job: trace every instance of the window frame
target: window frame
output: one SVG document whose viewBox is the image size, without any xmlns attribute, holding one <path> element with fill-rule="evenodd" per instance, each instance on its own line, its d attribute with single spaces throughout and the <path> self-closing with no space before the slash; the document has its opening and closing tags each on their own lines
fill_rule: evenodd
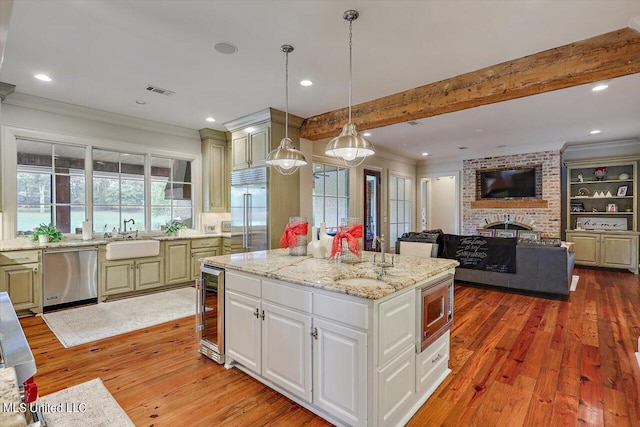
<svg viewBox="0 0 640 427">
<path fill-rule="evenodd" d="M 312 174 L 316 173 L 316 166 L 321 165 L 323 167 L 320 173 L 326 173 L 326 167 L 336 168 L 336 175 L 341 171 L 345 171 L 347 180 L 348 181 L 345 185 L 346 196 L 340 196 L 337 190 L 335 196 L 330 195 L 326 196 L 326 186 L 324 187 L 322 196 L 315 193 L 315 180 L 312 175 L 313 184 L 311 213 L 312 215 L 312 222 L 315 222 L 315 204 L 316 198 L 322 198 L 323 202 L 323 206 L 322 211 L 323 213 L 321 222 L 325 223 L 328 230 L 335 229 L 339 226 L 341 221 L 340 214 L 340 199 L 344 201 L 343 203 L 347 210 L 347 213 L 344 219 L 348 219 L 351 215 L 352 209 L 351 203 L 353 202 L 351 194 L 352 193 L 351 189 L 352 183 L 351 169 L 343 165 L 339 164 L 330 163 L 323 160 L 314 160 L 312 163 Z M 326 198 L 336 199 L 336 222 L 335 227 L 331 224 L 327 224 L 326 220 L 327 216 L 326 213 Z M 319 226 L 319 223 L 314 225 Z"/>
<path fill-rule="evenodd" d="M 387 202 L 389 241 L 388 243 L 390 250 L 394 250 L 398 238 L 400 238 L 402 234 L 398 232 L 398 224 L 404 224 L 406 229 L 408 224 L 408 231 L 412 230 L 414 219 L 415 197 L 415 180 L 412 176 L 397 172 L 389 171 L 388 179 Z M 394 178 L 409 182 L 411 186 L 409 195 L 405 193 L 402 200 L 398 198 L 392 199 L 392 181 Z M 401 221 L 392 222 L 392 201 L 398 202 L 401 200 L 405 205 L 403 211 L 405 218 Z M 392 227 L 396 226 L 396 239 L 392 241 Z M 409 221 L 405 220 L 407 211 L 409 214 Z M 405 203 L 409 203 L 408 209 Z M 398 211 L 396 213 L 396 219 L 398 219 L 397 215 Z"/>
</svg>

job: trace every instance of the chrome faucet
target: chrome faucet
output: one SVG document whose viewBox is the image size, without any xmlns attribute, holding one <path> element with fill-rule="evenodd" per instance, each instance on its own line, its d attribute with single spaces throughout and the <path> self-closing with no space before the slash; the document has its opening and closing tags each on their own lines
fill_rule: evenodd
<svg viewBox="0 0 640 427">
<path fill-rule="evenodd" d="M 375 249 L 377 242 L 380 246 L 381 252 L 381 262 L 385 264 L 385 240 L 384 235 L 380 235 L 382 236 L 374 236 L 372 244 L 374 249 Z"/>
<path fill-rule="evenodd" d="M 380 244 L 381 254 L 381 260 L 378 262 L 376 262 L 376 254 L 374 254 L 374 259 L 373 261 L 374 265 L 379 266 L 380 270 L 378 273 L 378 280 L 381 280 L 384 275 L 386 275 L 386 271 L 385 268 L 391 267 L 394 265 L 394 261 L 393 256 L 391 263 L 386 262 L 385 257 L 385 241 L 384 234 L 380 236 L 375 236 L 372 244 L 375 250 L 376 243 Z"/>
</svg>

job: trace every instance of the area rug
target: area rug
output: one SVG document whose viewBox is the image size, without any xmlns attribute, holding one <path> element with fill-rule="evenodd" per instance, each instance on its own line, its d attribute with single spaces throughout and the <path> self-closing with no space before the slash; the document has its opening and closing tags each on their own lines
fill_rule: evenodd
<svg viewBox="0 0 640 427">
<path fill-rule="evenodd" d="M 105 387 L 100 379 L 98 378 L 42 397 L 37 400 L 37 404 L 48 427 L 80 427 L 135 426 L 125 412 Z"/>
<path fill-rule="evenodd" d="M 44 314 L 43 319 L 66 349 L 71 347 L 141 329 L 184 317 L 195 315 L 196 297 L 196 292 L 194 288 L 188 287 L 163 292 L 76 308 Z"/>
<path fill-rule="evenodd" d="M 579 280 L 579 276 L 577 275 L 573 275 L 572 278 L 570 289 L 570 291 L 576 291 L 577 285 Z"/>
</svg>

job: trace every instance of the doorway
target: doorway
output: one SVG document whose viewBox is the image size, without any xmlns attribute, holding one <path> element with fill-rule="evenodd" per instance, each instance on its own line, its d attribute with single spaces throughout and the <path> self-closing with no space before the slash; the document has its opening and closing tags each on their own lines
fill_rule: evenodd
<svg viewBox="0 0 640 427">
<path fill-rule="evenodd" d="M 450 175 L 437 176 L 421 179 L 420 197 L 421 201 L 420 219 L 421 229 L 426 230 L 442 229 L 443 233 L 458 234 L 459 230 L 459 199 L 458 178 L 457 174 L 448 174 Z"/>
<path fill-rule="evenodd" d="M 364 250 L 369 251 L 380 251 L 372 246 L 374 237 L 380 235 L 380 197 L 381 175 L 380 171 L 369 170 L 365 169 L 364 172 Z"/>
</svg>

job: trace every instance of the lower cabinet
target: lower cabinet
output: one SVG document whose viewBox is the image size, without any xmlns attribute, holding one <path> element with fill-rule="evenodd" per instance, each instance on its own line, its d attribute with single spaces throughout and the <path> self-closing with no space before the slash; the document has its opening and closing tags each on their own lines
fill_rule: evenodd
<svg viewBox="0 0 640 427">
<path fill-rule="evenodd" d="M 168 285 L 185 283 L 191 281 L 192 274 L 192 270 L 190 258 L 190 240 L 179 240 L 177 241 L 169 241 L 165 242 L 165 255 L 166 259 L 165 270 L 165 283 Z"/>
<path fill-rule="evenodd" d="M 161 256 L 151 258 L 143 258 L 132 260 L 128 260 L 106 261 L 101 264 L 101 295 L 107 296 L 139 290 L 150 289 L 164 285 L 164 260 Z"/>
<path fill-rule="evenodd" d="M 579 265 L 584 265 L 614 268 L 628 269 L 638 275 L 638 233 L 634 232 L 608 232 L 568 231 L 566 235 L 567 240 L 574 243 L 573 249 L 576 255 L 575 262 Z"/>
<path fill-rule="evenodd" d="M 27 263 L 0 267 L 0 290 L 8 293 L 16 312 L 27 311 L 41 312 L 41 276 L 39 263 Z"/>
<path fill-rule="evenodd" d="M 367 333 L 321 319 L 313 318 L 314 343 L 313 348 L 313 379 L 314 383 L 313 400 L 314 404 L 351 425 L 366 425 L 367 411 Z"/>
<path fill-rule="evenodd" d="M 191 241 L 191 274 L 190 278 L 193 282 L 200 277 L 200 259 L 202 258 L 216 256 L 220 255 L 220 238 L 206 238 L 202 239 L 195 239 Z"/>
<path fill-rule="evenodd" d="M 415 392 L 416 359 L 415 354 L 415 349 L 412 347 L 407 349 L 396 358 L 378 371 L 378 382 L 379 386 L 378 401 L 378 424 L 382 426 L 391 425 L 397 425 L 400 420 L 411 406 Z"/>
<path fill-rule="evenodd" d="M 260 310 L 261 300 L 258 298 L 233 292 L 227 290 L 225 293 L 225 324 L 226 356 L 235 360 L 247 368 L 259 374 L 261 373 L 261 345 L 262 335 L 261 331 Z M 228 273 L 225 285 L 228 287 L 229 277 Z"/>
</svg>

